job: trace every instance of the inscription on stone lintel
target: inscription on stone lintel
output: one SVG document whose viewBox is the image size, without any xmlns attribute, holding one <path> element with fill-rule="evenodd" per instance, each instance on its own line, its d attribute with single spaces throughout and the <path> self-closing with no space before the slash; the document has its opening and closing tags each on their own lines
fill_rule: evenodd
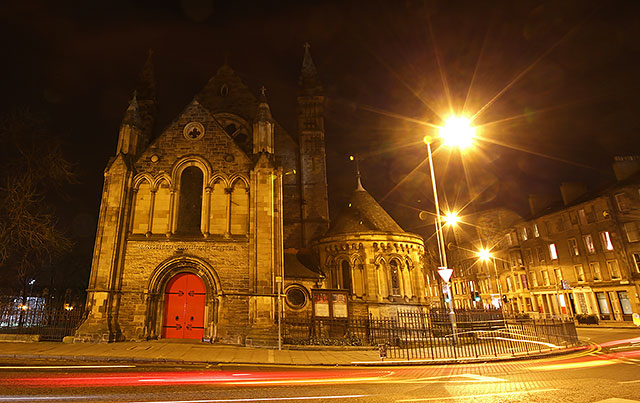
<svg viewBox="0 0 640 403">
<path fill-rule="evenodd" d="M 199 245 L 195 244 L 183 243 L 173 243 L 171 244 L 141 244 L 137 245 L 137 249 L 148 250 L 201 250 L 218 251 L 222 252 L 227 251 L 236 251 L 238 246 L 232 245 L 217 245 L 213 244 Z"/>
</svg>

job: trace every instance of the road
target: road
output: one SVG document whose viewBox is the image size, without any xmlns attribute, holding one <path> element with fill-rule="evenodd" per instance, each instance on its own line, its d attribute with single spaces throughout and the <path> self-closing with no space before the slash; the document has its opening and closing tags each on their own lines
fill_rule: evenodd
<svg viewBox="0 0 640 403">
<path fill-rule="evenodd" d="M 121 364 L 92 364 L 56 362 L 20 363 L 0 363 L 0 402 L 172 402 L 333 402 L 574 402 L 611 402 L 640 401 L 640 331 L 632 329 L 580 329 L 579 334 L 595 343 L 587 349 L 566 355 L 540 359 L 477 364 L 388 367 L 360 367 L 322 368 L 233 366 L 227 365 L 205 366 L 145 366 Z"/>
</svg>

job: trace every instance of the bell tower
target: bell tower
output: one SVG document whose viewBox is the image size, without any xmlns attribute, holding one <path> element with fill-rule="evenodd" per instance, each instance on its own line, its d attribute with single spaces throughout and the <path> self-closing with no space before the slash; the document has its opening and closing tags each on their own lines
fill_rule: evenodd
<svg viewBox="0 0 640 403">
<path fill-rule="evenodd" d="M 324 98 L 322 85 L 310 54 L 310 45 L 306 42 L 304 46 L 305 51 L 298 86 L 297 106 L 298 128 L 300 152 L 301 185 L 302 195 L 301 205 L 303 246 L 308 246 L 311 239 L 321 235 L 328 229 L 329 223 L 328 195 L 326 173 L 326 161 L 324 119 Z"/>
</svg>

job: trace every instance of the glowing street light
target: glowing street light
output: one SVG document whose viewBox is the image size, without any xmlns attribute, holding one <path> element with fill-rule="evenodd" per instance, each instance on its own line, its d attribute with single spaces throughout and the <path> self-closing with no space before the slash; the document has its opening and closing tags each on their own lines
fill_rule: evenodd
<svg viewBox="0 0 640 403">
<path fill-rule="evenodd" d="M 459 218 L 457 214 L 453 212 L 449 212 L 445 214 L 444 219 L 444 223 L 447 225 L 451 226 L 455 225 L 459 222 Z"/>
<path fill-rule="evenodd" d="M 445 122 L 444 126 L 440 128 L 440 136 L 443 140 L 445 145 L 453 147 L 459 147 L 460 149 L 464 149 L 472 145 L 472 142 L 475 136 L 476 129 L 471 124 L 471 122 L 468 118 L 459 116 L 450 116 Z"/>
<path fill-rule="evenodd" d="M 493 258 L 491 251 L 485 248 L 481 248 L 477 253 L 479 258 L 485 262 Z"/>
<path fill-rule="evenodd" d="M 483 248 L 477 251 L 477 255 L 479 259 L 485 262 L 491 261 L 493 265 L 494 273 L 496 279 L 497 289 L 499 296 L 498 300 L 501 308 L 503 307 L 502 298 L 502 289 L 499 277 L 497 271 L 497 267 L 495 257 L 489 249 Z"/>
</svg>

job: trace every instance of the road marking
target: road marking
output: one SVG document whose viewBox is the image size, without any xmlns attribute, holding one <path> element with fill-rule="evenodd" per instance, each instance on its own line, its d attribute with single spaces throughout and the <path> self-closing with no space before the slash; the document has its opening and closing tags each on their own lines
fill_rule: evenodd
<svg viewBox="0 0 640 403">
<path fill-rule="evenodd" d="M 135 368 L 135 365 L 70 365 L 66 366 L 62 365 L 58 365 L 56 366 L 0 366 L 0 370 L 5 369 L 76 369 L 99 368 Z"/>
<path fill-rule="evenodd" d="M 471 378 L 479 381 L 488 382 L 503 382 L 507 380 L 505 379 L 485 376 L 474 374 L 464 374 L 462 375 L 458 375 L 461 376 Z"/>
<path fill-rule="evenodd" d="M 213 403 L 236 402 L 251 402 L 274 401 L 299 400 L 312 400 L 335 399 L 343 399 L 362 398 L 370 395 L 340 395 L 338 396 L 313 396 L 291 397 L 282 397 L 260 398 L 248 398 L 226 399 L 195 400 L 181 400 L 159 401 L 155 401 L 152 403 Z M 131 403 L 150 403 L 147 401 L 141 401 L 139 402 L 128 402 Z"/>
<path fill-rule="evenodd" d="M 608 365 L 621 363 L 617 360 L 593 360 L 595 361 L 590 361 L 570 363 L 549 365 L 533 367 L 529 368 L 531 370 L 549 370 L 570 369 L 591 367 Z"/>
<path fill-rule="evenodd" d="M 554 391 L 558 391 L 560 389 L 551 388 L 553 389 L 543 389 L 524 391 L 507 392 L 475 395 L 461 396 L 449 396 L 445 397 L 425 398 L 410 399 L 396 400 L 396 402 L 408 402 L 431 401 L 437 401 L 455 399 L 473 399 L 482 397 L 501 396 L 520 394 L 534 393 Z"/>
<path fill-rule="evenodd" d="M 617 383 L 623 384 L 636 383 L 640 383 L 640 380 L 633 380 L 631 381 L 620 381 Z"/>
</svg>

